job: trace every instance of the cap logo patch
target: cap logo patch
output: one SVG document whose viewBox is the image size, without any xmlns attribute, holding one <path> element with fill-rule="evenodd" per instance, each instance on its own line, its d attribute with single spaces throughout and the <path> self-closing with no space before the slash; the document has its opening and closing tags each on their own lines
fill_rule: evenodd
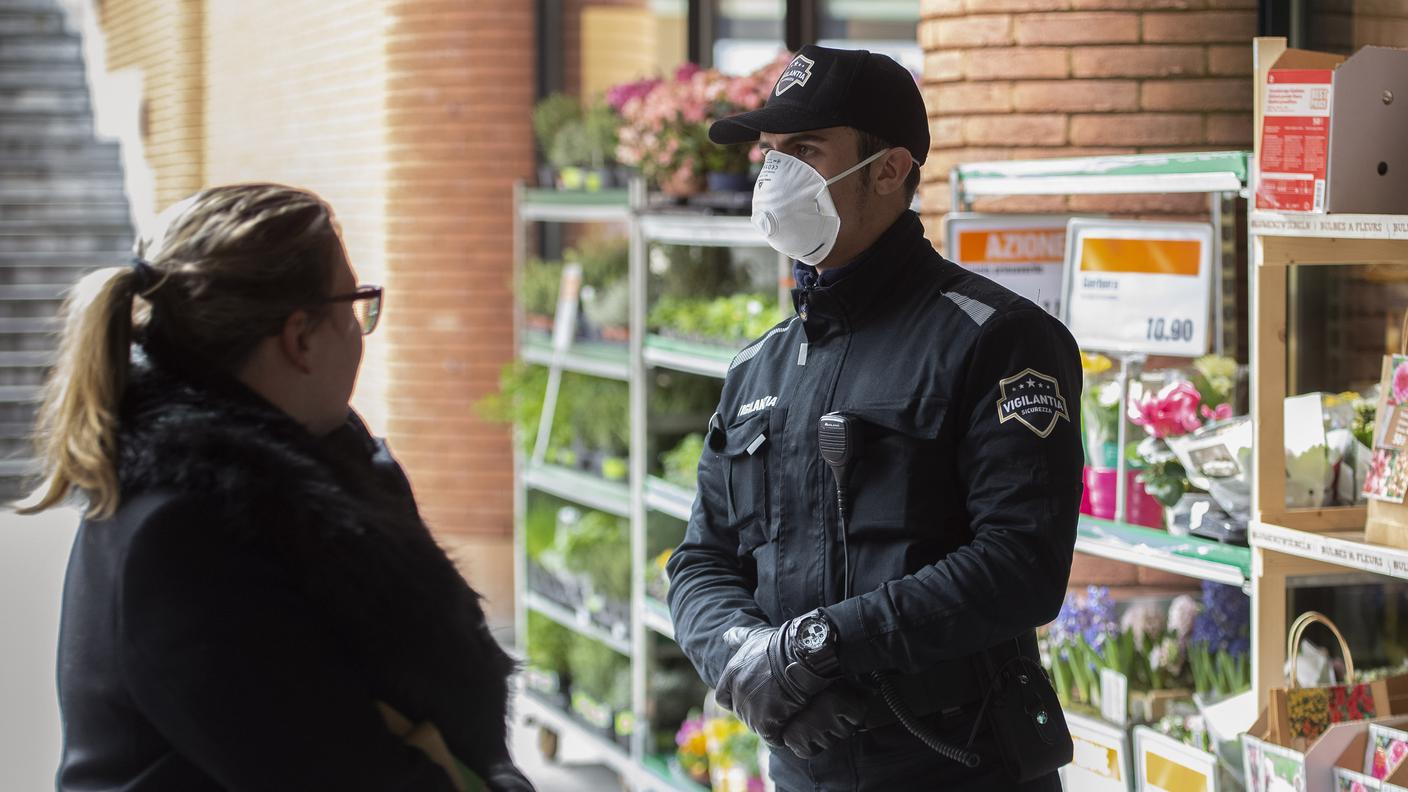
<svg viewBox="0 0 1408 792">
<path fill-rule="evenodd" d="M 1000 380 L 997 410 L 1000 423 L 1016 420 L 1042 438 L 1047 437 L 1054 429 L 1060 419 L 1070 420 L 1065 398 L 1060 393 L 1059 382 L 1054 378 L 1029 368 L 1017 374 Z"/>
<path fill-rule="evenodd" d="M 815 64 L 814 60 L 798 54 L 789 64 L 778 79 L 775 89 L 775 95 L 779 96 L 792 87 L 798 85 L 805 86 L 812 75 L 812 68 Z"/>
</svg>

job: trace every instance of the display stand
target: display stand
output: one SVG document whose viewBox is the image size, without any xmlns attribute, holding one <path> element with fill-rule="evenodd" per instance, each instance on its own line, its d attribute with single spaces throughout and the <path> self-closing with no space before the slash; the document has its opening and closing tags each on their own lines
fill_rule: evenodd
<svg viewBox="0 0 1408 792">
<path fill-rule="evenodd" d="M 687 520 L 695 494 L 648 475 L 648 371 L 657 368 L 717 378 L 721 381 L 736 351 L 649 334 L 645 323 L 649 305 L 647 256 L 651 244 L 727 247 L 767 247 L 746 217 L 649 210 L 644 185 L 637 180 L 628 191 L 577 193 L 516 187 L 515 194 L 515 283 L 520 283 L 526 262 L 527 230 L 530 223 L 606 223 L 619 225 L 629 241 L 630 338 L 626 346 L 574 340 L 564 349 L 520 332 L 519 358 L 525 362 L 629 383 L 630 452 L 628 481 L 621 484 L 517 455 L 515 485 L 515 615 L 521 651 L 530 610 L 629 657 L 636 730 L 629 750 L 593 732 L 556 704 L 525 689 L 520 696 L 517 717 L 589 746 L 600 761 L 618 772 L 626 789 L 697 792 L 702 788 L 672 773 L 665 758 L 649 754 L 645 741 L 649 713 L 648 688 L 652 634 L 674 640 L 667 606 L 646 596 L 644 588 L 648 515 L 652 511 Z M 610 631 L 590 622 L 581 611 L 569 609 L 530 590 L 524 533 L 528 491 L 543 492 L 584 507 L 629 518 L 632 565 L 630 624 L 624 631 Z M 787 271 L 787 261 L 778 257 L 779 284 Z M 515 304 L 516 327 L 524 328 L 522 308 Z"/>
<path fill-rule="evenodd" d="M 1255 428 L 1251 539 L 1253 551 L 1253 683 L 1261 707 L 1266 704 L 1269 688 L 1283 680 L 1288 619 L 1285 589 L 1296 577 L 1328 575 L 1341 580 L 1358 579 L 1363 571 L 1408 580 L 1408 550 L 1368 544 L 1364 541 L 1365 507 L 1286 508 L 1284 432 L 1289 328 L 1287 320 L 1290 270 L 1294 266 L 1381 263 L 1408 264 L 1408 216 L 1279 213 L 1252 211 L 1248 223 L 1252 290 L 1251 311 L 1253 333 L 1251 348 L 1252 414 Z M 1257 85 L 1265 84 L 1267 70 L 1285 48 L 1285 40 L 1257 39 L 1254 55 Z M 1254 138 L 1260 145 L 1263 97 L 1257 92 Z"/>
<path fill-rule="evenodd" d="M 971 212 L 975 199 L 1007 196 L 1201 193 L 1209 195 L 1210 220 L 1214 228 L 1213 275 L 1214 345 L 1221 352 L 1223 341 L 1223 238 L 1230 225 L 1226 212 L 1238 198 L 1247 196 L 1248 155 L 1244 152 L 1210 152 L 1204 153 L 1118 156 L 963 164 L 953 168 L 950 178 L 954 211 Z M 1167 552 L 1168 542 L 1149 542 L 1151 531 L 1119 520 L 1103 521 L 1081 515 L 1076 551 L 1182 575 L 1247 587 L 1250 576 L 1250 551 L 1192 537 L 1179 538 L 1205 553 L 1219 555 L 1226 563 L 1189 565 L 1182 562 L 1191 554 Z M 1121 419 L 1117 447 L 1115 516 L 1125 515 L 1127 472 L 1125 422 Z M 1142 358 L 1117 354 L 1120 381 L 1124 383 L 1137 374 Z M 1228 569 L 1242 570 L 1241 580 L 1234 579 Z"/>
</svg>

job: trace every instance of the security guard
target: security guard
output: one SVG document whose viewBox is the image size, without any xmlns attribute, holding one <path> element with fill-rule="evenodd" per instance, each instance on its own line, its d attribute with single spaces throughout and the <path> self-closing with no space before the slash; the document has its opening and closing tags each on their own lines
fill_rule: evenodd
<svg viewBox="0 0 1408 792">
<path fill-rule="evenodd" d="M 1030 302 L 936 254 L 916 214 L 908 209 L 929 145 L 927 113 L 911 73 L 883 55 L 807 46 L 787 66 L 763 108 L 716 122 L 709 131 L 715 144 L 758 142 L 766 154 L 754 194 L 752 222 L 774 248 L 795 260 L 794 315 L 735 356 L 699 464 L 698 492 L 684 541 L 669 561 L 669 601 L 678 642 L 716 695 L 774 748 L 770 772 L 780 790 L 1059 790 L 1054 768 L 1069 758 L 1069 738 L 1054 698 L 1029 694 L 1045 679 L 1030 661 L 1037 658 L 1034 628 L 1055 618 L 1068 583 L 1079 501 L 1082 459 L 1077 423 L 1081 381 L 1077 347 L 1064 326 Z M 1034 767 L 1030 756 L 1065 756 Z"/>
</svg>

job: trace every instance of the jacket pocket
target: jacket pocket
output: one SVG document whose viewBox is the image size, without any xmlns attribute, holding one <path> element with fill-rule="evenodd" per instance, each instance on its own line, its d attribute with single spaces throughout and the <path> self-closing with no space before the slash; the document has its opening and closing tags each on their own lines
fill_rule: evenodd
<svg viewBox="0 0 1408 792">
<path fill-rule="evenodd" d="M 725 427 L 715 423 L 706 441 L 710 449 L 722 457 L 728 522 L 737 533 L 738 543 L 737 553 L 743 567 L 753 576 L 755 584 L 754 599 L 770 619 L 778 616 L 776 592 L 776 545 L 768 535 L 767 524 L 769 512 L 768 495 L 769 457 L 772 445 L 769 430 L 769 415 L 766 411 Z"/>
<path fill-rule="evenodd" d="M 725 428 L 713 424 L 706 441 L 710 449 L 724 458 L 724 480 L 729 524 L 742 528 L 752 522 L 765 520 L 767 512 L 767 459 L 769 450 L 768 413 L 762 412 Z"/>
</svg>

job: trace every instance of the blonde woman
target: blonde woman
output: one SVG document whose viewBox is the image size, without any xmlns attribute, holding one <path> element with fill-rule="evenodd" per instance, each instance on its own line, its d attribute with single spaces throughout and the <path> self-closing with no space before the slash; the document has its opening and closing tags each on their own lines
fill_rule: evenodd
<svg viewBox="0 0 1408 792">
<path fill-rule="evenodd" d="M 71 557 L 65 588 L 58 671 L 66 740 L 57 784 L 61 790 L 308 792 L 312 790 L 452 790 L 464 783 L 387 730 L 379 705 L 438 728 L 449 751 L 496 791 L 532 790 L 506 749 L 507 683 L 513 664 L 489 634 L 478 600 L 421 522 L 408 482 L 382 442 L 372 438 L 348 406 L 366 335 L 377 326 L 382 289 L 357 285 L 329 207 L 313 194 L 277 185 L 238 185 L 205 190 L 172 209 L 163 233 L 143 243 L 130 267 L 97 272 L 80 282 L 69 300 L 61 354 L 39 422 L 47 478 L 24 509 L 35 513 L 78 495 L 88 506 Z"/>
</svg>

